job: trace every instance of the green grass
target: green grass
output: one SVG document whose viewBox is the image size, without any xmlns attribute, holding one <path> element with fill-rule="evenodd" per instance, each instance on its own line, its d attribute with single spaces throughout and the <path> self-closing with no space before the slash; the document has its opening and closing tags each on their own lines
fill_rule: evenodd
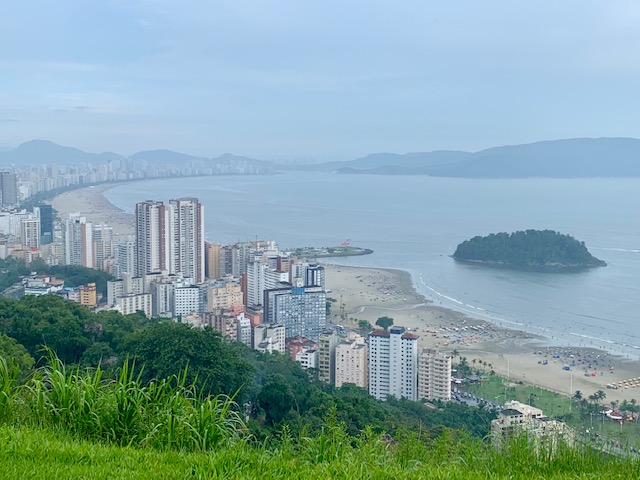
<svg viewBox="0 0 640 480">
<path fill-rule="evenodd" d="M 300 441 L 286 440 L 274 446 L 248 444 L 232 447 L 226 446 L 207 453 L 110 445 L 84 440 L 50 429 L 1 426 L 0 431 L 0 478 L 7 479 L 178 479 L 188 478 L 253 479 L 289 479 L 304 475 L 309 478 L 392 479 L 457 478 L 461 479 L 522 478 L 548 479 L 559 478 L 611 478 L 628 479 L 640 477 L 640 466 L 637 462 L 608 458 L 596 454 L 574 450 L 562 450 L 554 456 L 537 455 L 525 444 L 516 442 L 510 449 L 501 453 L 477 440 L 465 439 L 460 441 L 448 436 L 427 444 L 414 439 L 405 439 L 390 446 L 371 434 L 356 439 L 355 444 L 344 442 L 343 434 L 329 431 L 325 435 Z"/>
<path fill-rule="evenodd" d="M 3 418 L 0 422 L 0 479 L 162 479 L 203 478 L 238 479 L 344 478 L 397 479 L 449 478 L 472 479 L 499 478 L 622 478 L 640 478 L 640 462 L 629 458 L 608 457 L 592 450 L 559 446 L 551 451 L 531 447 L 525 439 L 517 439 L 499 451 L 485 441 L 446 428 L 435 438 L 415 432 L 399 433 L 393 440 L 368 428 L 356 436 L 350 436 L 333 408 L 319 431 L 305 430 L 294 436 L 285 426 L 278 435 L 259 442 L 248 434 L 233 400 L 225 397 L 203 398 L 181 378 L 171 378 L 142 385 L 126 363 L 115 378 L 105 378 L 101 370 L 69 370 L 53 356 L 49 364 L 23 385 L 17 383 L 4 362 L 0 361 L 0 396 Z"/>
</svg>

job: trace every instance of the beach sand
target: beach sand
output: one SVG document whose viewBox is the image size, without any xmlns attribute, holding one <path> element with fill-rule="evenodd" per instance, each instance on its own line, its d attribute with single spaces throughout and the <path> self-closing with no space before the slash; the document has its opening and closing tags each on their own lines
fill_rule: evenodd
<svg viewBox="0 0 640 480">
<path fill-rule="evenodd" d="M 333 290 L 327 297 L 333 299 L 331 323 L 357 328 L 358 320 L 366 320 L 373 324 L 380 316 L 391 316 L 395 324 L 407 327 L 419 334 L 419 347 L 437 347 L 457 353 L 459 357 L 466 357 L 468 362 L 485 369 L 513 379 L 566 394 L 580 390 L 585 397 L 600 389 L 607 393 L 607 400 L 640 399 L 640 387 L 612 390 L 605 388 L 608 384 L 640 376 L 640 362 L 632 361 L 597 350 L 577 347 L 548 347 L 545 338 L 521 331 L 504 329 L 485 321 L 471 318 L 455 311 L 433 305 L 415 290 L 409 273 L 401 270 L 349 267 L 325 263 L 327 288 Z M 112 204 L 102 195 L 104 191 L 117 185 L 112 184 L 69 191 L 52 199 L 53 207 L 61 214 L 79 212 L 93 223 L 106 223 L 113 228 L 115 237 L 124 238 L 134 233 L 134 216 L 123 211 Z M 570 371 L 563 370 L 564 365 L 574 363 Z M 585 376 L 585 367 L 589 375 Z"/>
<path fill-rule="evenodd" d="M 97 224 L 106 224 L 113 228 L 113 232 L 116 239 L 126 237 L 134 234 L 135 228 L 135 216 L 125 212 L 114 205 L 104 197 L 103 192 L 119 185 L 117 184 L 109 184 L 69 191 L 55 197 L 51 201 L 53 208 L 60 214 L 64 216 L 73 213 L 78 213 L 87 218 L 87 221 Z"/>
<path fill-rule="evenodd" d="M 640 362 L 631 361 L 594 349 L 571 347 L 548 347 L 545 338 L 526 332 L 501 328 L 486 321 L 471 318 L 455 311 L 433 305 L 414 290 L 410 273 L 397 270 L 354 267 L 325 264 L 327 288 L 332 290 L 328 297 L 333 299 L 331 322 L 357 329 L 358 320 L 368 320 L 373 326 L 378 317 L 387 316 L 394 318 L 394 324 L 409 328 L 419 335 L 419 347 L 437 347 L 443 350 L 456 351 L 459 357 L 466 357 L 469 364 L 485 371 L 493 370 L 500 375 L 568 395 L 579 389 L 585 397 L 600 389 L 607 393 L 607 401 L 640 398 L 640 387 L 612 390 L 605 386 L 640 375 Z M 570 365 L 571 371 L 563 370 L 564 365 Z M 585 376 L 585 367 L 589 375 Z"/>
</svg>

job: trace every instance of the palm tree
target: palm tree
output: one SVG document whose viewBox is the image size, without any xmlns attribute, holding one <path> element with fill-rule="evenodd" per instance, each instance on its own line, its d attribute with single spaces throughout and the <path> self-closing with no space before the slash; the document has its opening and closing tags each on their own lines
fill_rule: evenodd
<svg viewBox="0 0 640 480">
<path fill-rule="evenodd" d="M 583 399 L 583 395 L 581 391 L 580 390 L 576 390 L 573 396 L 574 400 L 578 401 L 578 402 Z"/>
<path fill-rule="evenodd" d="M 597 401 L 600 401 L 605 399 L 606 397 L 606 393 L 602 390 L 597 390 L 594 395 L 596 396 Z"/>
</svg>

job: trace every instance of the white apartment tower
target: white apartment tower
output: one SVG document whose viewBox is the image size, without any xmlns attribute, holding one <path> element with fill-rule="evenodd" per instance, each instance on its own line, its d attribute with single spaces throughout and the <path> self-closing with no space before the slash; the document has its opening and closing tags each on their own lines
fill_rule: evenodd
<svg viewBox="0 0 640 480">
<path fill-rule="evenodd" d="M 168 269 L 168 262 L 167 214 L 165 206 L 162 202 L 149 200 L 136 204 L 136 249 L 135 276 L 143 276 L 149 273 Z"/>
<path fill-rule="evenodd" d="M 368 375 L 369 385 L 369 392 L 375 399 L 384 400 L 389 396 L 418 400 L 417 376 L 418 362 L 417 341 L 418 335 L 407 332 L 405 328 L 400 326 L 393 326 L 388 331 L 382 330 L 375 330 L 368 335 L 369 345 Z"/>
<path fill-rule="evenodd" d="M 205 276 L 205 253 L 204 230 L 204 208 L 197 198 L 181 198 L 169 201 L 169 245 L 170 273 L 181 273 L 186 277 L 192 278 L 198 284 L 204 282 Z"/>
<path fill-rule="evenodd" d="M 451 400 L 451 372 L 452 360 L 449 355 L 436 349 L 427 348 L 422 350 L 419 356 L 418 379 L 418 399 L 449 401 Z"/>
</svg>

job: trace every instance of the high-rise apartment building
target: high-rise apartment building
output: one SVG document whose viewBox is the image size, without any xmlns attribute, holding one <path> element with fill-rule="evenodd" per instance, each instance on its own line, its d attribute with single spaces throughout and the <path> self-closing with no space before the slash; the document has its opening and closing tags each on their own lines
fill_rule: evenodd
<svg viewBox="0 0 640 480">
<path fill-rule="evenodd" d="M 316 342 L 327 325 L 326 316 L 326 295 L 323 287 L 294 287 L 288 286 L 280 288 L 266 290 L 264 296 L 263 307 L 265 322 L 276 323 L 284 325 L 286 330 L 286 337 L 302 336 Z"/>
<path fill-rule="evenodd" d="M 205 242 L 205 277 L 211 280 L 216 280 L 222 276 L 221 271 L 221 263 L 222 245 L 220 244 Z"/>
<path fill-rule="evenodd" d="M 117 277 L 122 279 L 125 274 L 133 276 L 136 274 L 136 242 L 133 240 L 128 240 L 117 245 L 116 249 L 117 271 Z"/>
<path fill-rule="evenodd" d="M 169 239 L 167 234 L 168 230 L 168 217 L 165 205 L 161 202 L 149 200 L 136 204 L 136 222 L 135 226 L 136 236 L 136 249 L 135 276 L 143 276 L 149 273 L 164 270 L 169 270 Z"/>
<path fill-rule="evenodd" d="M 34 217 L 30 218 L 22 218 L 20 227 L 21 239 L 21 244 L 26 248 L 34 248 L 38 249 L 40 246 L 40 218 Z"/>
<path fill-rule="evenodd" d="M 95 259 L 95 267 L 99 269 L 104 269 L 105 265 L 105 260 L 114 257 L 113 228 L 103 224 L 99 225 L 94 225 L 93 230 L 94 253 Z"/>
<path fill-rule="evenodd" d="M 169 201 L 169 223 L 170 273 L 181 273 L 186 277 L 192 278 L 195 283 L 203 283 L 205 278 L 205 253 L 204 230 L 204 208 L 197 198 L 181 198 Z"/>
<path fill-rule="evenodd" d="M 452 359 L 448 354 L 437 349 L 425 348 L 419 355 L 418 378 L 418 399 L 451 401 L 451 373 Z"/>
<path fill-rule="evenodd" d="M 18 197 L 17 176 L 15 173 L 5 172 L 0 172 L 0 206 L 12 206 L 18 204 Z"/>
<path fill-rule="evenodd" d="M 389 396 L 414 400 L 418 399 L 417 379 L 418 361 L 417 343 L 418 335 L 409 332 L 402 326 L 393 326 L 388 331 L 382 330 L 375 330 L 368 335 L 369 351 L 368 369 L 369 387 L 369 392 L 375 399 L 384 400 Z"/>
<path fill-rule="evenodd" d="M 63 222 L 63 234 L 65 250 L 65 264 L 70 265 L 80 265 L 91 268 L 94 267 L 93 234 L 92 222 L 87 222 L 85 217 L 81 217 L 79 213 L 69 214 L 69 218 Z"/>
<path fill-rule="evenodd" d="M 50 244 L 53 240 L 53 210 L 52 205 L 48 204 L 41 204 L 33 209 L 35 214 L 40 220 L 40 226 L 41 244 Z"/>
</svg>

